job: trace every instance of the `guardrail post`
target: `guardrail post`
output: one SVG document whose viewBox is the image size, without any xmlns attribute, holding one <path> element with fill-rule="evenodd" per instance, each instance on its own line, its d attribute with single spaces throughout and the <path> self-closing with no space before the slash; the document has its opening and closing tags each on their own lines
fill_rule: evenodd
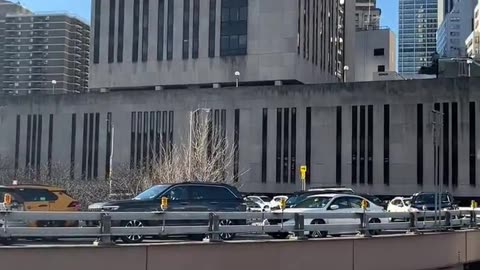
<svg viewBox="0 0 480 270">
<path fill-rule="evenodd" d="M 307 238 L 305 235 L 304 216 L 304 215 L 297 213 L 295 213 L 294 217 L 295 225 L 294 234 L 294 238 L 292 239 L 299 240 L 307 240 Z"/>
<path fill-rule="evenodd" d="M 100 220 L 100 229 L 101 237 L 94 242 L 94 245 L 113 245 L 114 243 L 112 240 L 111 230 L 112 224 L 111 216 L 106 213 L 101 213 Z"/>
<path fill-rule="evenodd" d="M 222 240 L 220 236 L 220 221 L 219 216 L 214 213 L 209 213 L 209 222 L 208 229 L 209 233 L 206 239 L 204 239 L 204 241 L 209 242 L 221 242 Z"/>
<path fill-rule="evenodd" d="M 364 237 L 371 237 L 370 231 L 369 228 L 369 223 L 368 216 L 366 212 L 367 211 L 362 211 L 364 212 L 360 213 L 360 224 L 361 226 L 360 235 Z"/>
<path fill-rule="evenodd" d="M 479 228 L 478 227 L 477 222 L 477 215 L 475 210 L 471 210 L 470 213 L 470 226 L 468 227 L 475 229 Z"/>
<path fill-rule="evenodd" d="M 448 211 L 446 211 L 445 214 L 445 229 L 449 230 L 450 229 L 452 224 L 451 225 L 452 216 L 450 212 Z"/>
<path fill-rule="evenodd" d="M 410 226 L 408 233 L 413 234 L 418 234 L 418 230 L 417 223 L 418 219 L 417 218 L 417 213 L 415 212 L 410 212 L 409 215 L 409 228 Z"/>
</svg>

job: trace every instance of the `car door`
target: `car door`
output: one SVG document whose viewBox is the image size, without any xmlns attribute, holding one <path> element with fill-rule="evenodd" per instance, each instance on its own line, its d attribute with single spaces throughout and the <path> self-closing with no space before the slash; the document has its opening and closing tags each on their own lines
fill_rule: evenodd
<svg viewBox="0 0 480 270">
<path fill-rule="evenodd" d="M 189 211 L 190 202 L 189 197 L 189 191 L 186 186 L 174 186 L 164 194 L 165 195 L 161 197 L 168 197 L 168 211 L 175 212 L 182 212 Z M 172 221 L 167 221 L 167 225 L 190 225 L 190 220 L 170 220 Z M 159 206 L 160 202 L 161 198 L 159 198 Z"/>
<path fill-rule="evenodd" d="M 338 197 L 333 200 L 328 207 L 327 210 L 336 213 L 342 213 L 349 212 L 350 210 L 350 204 L 348 198 L 349 197 L 343 196 L 342 197 Z M 346 224 L 350 222 L 346 219 L 342 218 L 334 218 L 326 220 L 327 223 L 332 224 Z M 332 209 L 333 207 L 331 206 L 335 205 L 338 206 L 338 209 Z"/>
<path fill-rule="evenodd" d="M 50 205 L 54 203 L 57 198 L 57 196 L 47 190 L 42 189 L 38 189 L 21 188 L 17 192 L 24 200 L 25 211 L 50 211 Z"/>
</svg>

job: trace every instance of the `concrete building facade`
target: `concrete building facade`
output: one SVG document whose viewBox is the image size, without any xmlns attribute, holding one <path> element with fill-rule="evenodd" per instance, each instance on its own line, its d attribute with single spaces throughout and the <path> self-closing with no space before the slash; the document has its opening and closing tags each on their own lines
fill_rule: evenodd
<svg viewBox="0 0 480 270">
<path fill-rule="evenodd" d="M 354 1 L 329 0 L 325 1 L 315 0 L 211 0 L 207 1 L 193 0 L 93 0 L 92 5 L 92 56 L 90 78 L 90 89 L 152 89 L 179 88 L 191 85 L 206 87 L 231 85 L 237 80 L 236 71 L 240 73 L 239 80 L 241 84 L 273 84 L 335 82 L 343 79 L 343 67 L 348 64 L 346 53 L 353 53 L 354 42 L 349 40 L 355 28 L 353 20 Z"/>
<path fill-rule="evenodd" d="M 359 30 L 370 30 L 379 29 L 380 23 L 381 9 L 376 7 L 376 0 L 356 0 L 355 15 L 355 20 L 357 32 Z"/>
<path fill-rule="evenodd" d="M 355 77 L 355 81 L 371 81 L 375 78 L 380 78 L 374 74 L 396 71 L 396 45 L 394 33 L 389 29 L 378 29 L 376 30 L 367 30 L 365 31 L 357 30 L 356 37 Z"/>
<path fill-rule="evenodd" d="M 447 58 L 465 57 L 467 54 L 467 49 L 465 43 L 465 41 L 472 32 L 473 30 L 474 9 L 478 3 L 478 0 L 459 0 L 453 7 L 453 9 L 447 14 L 437 30 L 437 53 L 439 53 L 440 57 Z"/>
<path fill-rule="evenodd" d="M 480 59 L 480 1 L 479 1 L 474 10 L 473 29 L 472 33 L 469 35 L 465 41 L 466 46 L 467 50 L 467 56 L 478 59 L 479 57 Z"/>
<path fill-rule="evenodd" d="M 63 164 L 73 179 L 102 181 L 109 170 L 110 145 L 113 139 L 113 174 L 121 167 L 148 166 L 159 146 L 182 145 L 188 140 L 189 114 L 198 108 L 209 108 L 212 117 L 236 149 L 236 158 L 229 170 L 233 176 L 238 176 L 240 189 L 246 192 L 287 193 L 300 189 L 299 166 L 308 165 L 307 182 L 310 186 L 329 185 L 349 185 L 361 192 L 383 195 L 408 195 L 421 190 L 432 191 L 434 167 L 432 132 L 432 108 L 443 112 L 440 149 L 440 177 L 445 189 L 457 196 L 470 197 L 480 194 L 480 162 L 478 158 L 480 137 L 480 78 L 463 78 L 459 79 L 415 80 L 337 84 L 247 87 L 218 89 L 190 89 L 155 91 L 133 91 L 71 95 L 51 95 L 19 97 L 7 97 L 0 100 L 0 147 L 2 174 L 6 171 L 13 177 L 15 171 L 26 169 L 37 171 L 56 164 Z M 115 129 L 113 136 L 111 122 Z"/>
<path fill-rule="evenodd" d="M 399 73 L 406 77 L 414 76 L 422 66 L 430 66 L 432 54 L 436 52 L 436 33 L 438 26 L 438 16 L 439 12 L 438 5 L 438 0 L 399 0 L 399 29 L 398 44 L 399 42 L 398 65 Z"/>
<path fill-rule="evenodd" d="M 86 23 L 75 17 L 67 14 L 50 14 L 7 14 L 5 22 L 4 44 L 3 71 L 4 75 L 2 83 L 3 91 L 18 94 L 32 93 L 39 94 L 49 91 L 60 92 L 84 92 L 88 90 L 89 51 L 90 28 Z"/>
</svg>

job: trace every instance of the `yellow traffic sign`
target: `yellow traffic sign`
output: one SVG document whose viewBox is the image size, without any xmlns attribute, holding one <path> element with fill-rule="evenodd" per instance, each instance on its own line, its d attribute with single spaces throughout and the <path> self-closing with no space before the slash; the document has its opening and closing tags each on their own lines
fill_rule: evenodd
<svg viewBox="0 0 480 270">
<path fill-rule="evenodd" d="M 307 171 L 307 166 L 303 165 L 301 166 L 300 167 L 300 172 L 302 173 L 306 173 Z"/>
</svg>

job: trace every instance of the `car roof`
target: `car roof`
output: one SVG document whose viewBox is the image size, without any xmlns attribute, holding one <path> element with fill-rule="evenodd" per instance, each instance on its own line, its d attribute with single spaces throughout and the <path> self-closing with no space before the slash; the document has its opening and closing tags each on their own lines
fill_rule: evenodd
<svg viewBox="0 0 480 270">
<path fill-rule="evenodd" d="M 5 186 L 5 188 L 14 189 L 23 189 L 27 188 L 34 189 L 45 189 L 50 191 L 55 190 L 62 190 L 64 191 L 66 189 L 62 188 L 53 186 L 37 184 L 22 184 L 20 185 L 13 185 Z"/>
<path fill-rule="evenodd" d="M 361 197 L 361 196 L 354 194 L 343 194 L 331 193 L 328 193 L 324 194 L 315 194 L 308 196 L 308 198 L 317 197 L 328 197 L 335 198 L 339 197 L 348 196 Z"/>
</svg>

